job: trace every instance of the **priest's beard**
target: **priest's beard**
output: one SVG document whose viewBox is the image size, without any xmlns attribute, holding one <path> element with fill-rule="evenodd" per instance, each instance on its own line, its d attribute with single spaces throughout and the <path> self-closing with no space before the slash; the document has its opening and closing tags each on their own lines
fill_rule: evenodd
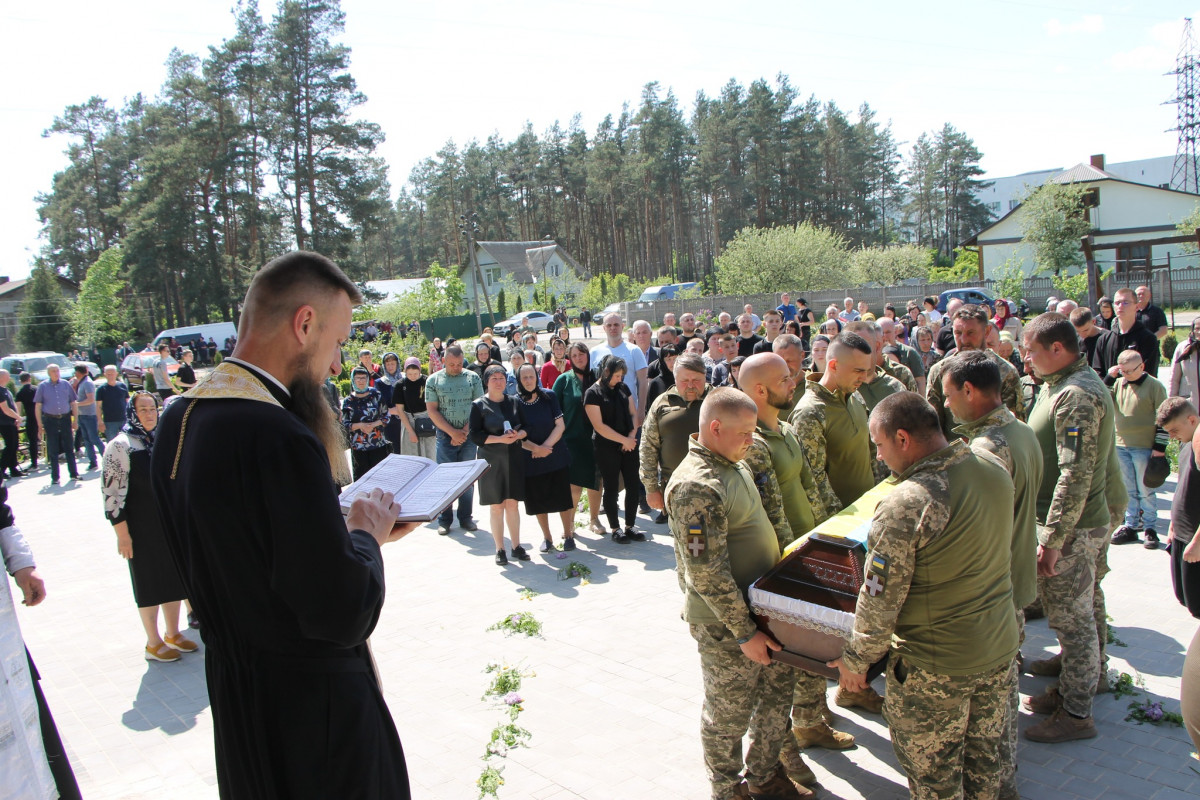
<svg viewBox="0 0 1200 800">
<path fill-rule="evenodd" d="M 340 486 L 347 486 L 352 480 L 345 454 L 347 444 L 341 420 L 334 414 L 322 392 L 320 384 L 308 371 L 309 365 L 305 361 L 298 364 L 288 388 L 291 396 L 291 409 L 318 439 L 324 447 L 328 456 L 334 481 Z"/>
</svg>

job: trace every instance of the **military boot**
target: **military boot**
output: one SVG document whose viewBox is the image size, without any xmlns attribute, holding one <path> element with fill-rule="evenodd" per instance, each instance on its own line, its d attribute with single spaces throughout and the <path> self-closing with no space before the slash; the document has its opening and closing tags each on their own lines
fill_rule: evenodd
<svg viewBox="0 0 1200 800">
<path fill-rule="evenodd" d="M 785 742 L 780 752 L 780 762 L 789 779 L 796 783 L 803 785 L 814 785 L 817 781 L 816 777 L 794 744 Z"/>
<path fill-rule="evenodd" d="M 823 720 L 816 725 L 805 728 L 793 727 L 793 734 L 800 748 L 819 747 L 834 750 L 845 750 L 855 746 L 855 739 L 853 735 L 836 730 Z"/>
<path fill-rule="evenodd" d="M 1049 658 L 1036 660 L 1029 662 L 1027 671 L 1031 674 L 1041 676 L 1056 677 L 1061 674 L 1062 659 L 1061 652 Z"/>
<path fill-rule="evenodd" d="M 849 708 L 857 707 L 874 714 L 880 714 L 883 708 L 884 698 L 868 685 L 865 690 L 857 692 L 849 692 L 839 688 L 835 696 L 835 703 L 839 706 Z"/>
<path fill-rule="evenodd" d="M 1092 716 L 1081 719 L 1073 717 L 1063 708 L 1057 708 L 1050 717 L 1024 731 L 1025 737 L 1033 741 L 1044 743 L 1057 743 L 1097 737 L 1097 733 Z"/>
<path fill-rule="evenodd" d="M 797 800 L 814 796 L 814 792 L 801 784 L 797 783 L 789 778 L 781 766 L 769 780 L 761 784 L 749 783 L 748 786 L 750 797 L 756 800 Z"/>
<path fill-rule="evenodd" d="M 1062 705 L 1062 697 L 1059 692 L 1057 685 L 1053 685 L 1046 690 L 1043 694 L 1029 697 L 1024 701 L 1024 705 L 1027 710 L 1040 714 L 1054 714 Z"/>
</svg>

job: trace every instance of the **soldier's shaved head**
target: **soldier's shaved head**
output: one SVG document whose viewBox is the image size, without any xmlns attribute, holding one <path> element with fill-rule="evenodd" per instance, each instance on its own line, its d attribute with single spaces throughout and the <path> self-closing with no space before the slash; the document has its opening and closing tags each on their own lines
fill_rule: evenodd
<svg viewBox="0 0 1200 800">
<path fill-rule="evenodd" d="M 896 393 L 881 400 L 872 412 L 870 418 L 871 423 L 878 426 L 880 431 L 889 436 L 894 436 L 900 431 L 905 431 L 916 440 L 927 440 L 932 437 L 942 437 L 939 416 L 927 400 L 916 393 L 906 391 Z"/>
<path fill-rule="evenodd" d="M 753 399 L 757 407 L 769 406 L 779 410 L 791 407 L 790 399 L 796 385 L 787 362 L 779 355 L 772 353 L 760 353 L 748 357 L 741 367 L 738 383 L 743 392 Z"/>
<path fill-rule="evenodd" d="M 703 446 L 733 462 L 741 460 L 752 441 L 757 424 L 757 406 L 748 396 L 738 390 L 726 387 L 718 387 L 707 394 L 701 407 L 698 439 Z"/>
</svg>

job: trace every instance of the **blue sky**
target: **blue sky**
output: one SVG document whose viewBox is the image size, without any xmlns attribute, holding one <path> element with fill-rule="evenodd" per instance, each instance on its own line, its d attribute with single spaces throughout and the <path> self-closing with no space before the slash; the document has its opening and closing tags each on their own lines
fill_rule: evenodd
<svg viewBox="0 0 1200 800">
<path fill-rule="evenodd" d="M 565 126 L 576 112 L 590 133 L 606 113 L 619 113 L 622 103 L 636 104 L 643 85 L 651 80 L 673 90 L 688 114 L 698 90 L 713 95 L 732 77 L 744 83 L 783 72 L 800 92 L 852 111 L 867 101 L 905 144 L 948 121 L 971 136 L 984 154 L 982 165 L 994 177 L 1073 164 L 1103 152 L 1111 163 L 1175 153 L 1174 106 L 1175 78 L 1162 74 L 1173 69 L 1185 15 L 1200 19 L 1195 3 L 1158 0 L 1153 3 L 999 0 L 976 2 L 714 2 L 707 0 L 448 2 L 342 0 L 348 23 L 343 41 L 352 48 L 352 73 L 368 99 L 361 116 L 383 125 L 393 188 L 400 188 L 414 165 L 452 139 L 460 145 L 496 132 L 512 140 L 528 120 L 539 134 L 557 119 Z M 65 106 L 98 94 L 117 106 L 137 92 L 153 97 L 165 78 L 164 62 L 172 47 L 199 54 L 233 34 L 232 0 L 196 0 L 188 4 L 146 0 L 122 0 L 109 4 L 67 0 L 7 1 L 0 12 L 6 43 L 1 49 L 0 144 L 9 155 L 0 196 L 0 274 L 23 278 L 39 246 L 35 194 L 48 190 L 53 173 L 63 167 L 65 140 L 40 136 Z M 261 0 L 265 16 L 274 11 L 270 0 Z"/>
</svg>

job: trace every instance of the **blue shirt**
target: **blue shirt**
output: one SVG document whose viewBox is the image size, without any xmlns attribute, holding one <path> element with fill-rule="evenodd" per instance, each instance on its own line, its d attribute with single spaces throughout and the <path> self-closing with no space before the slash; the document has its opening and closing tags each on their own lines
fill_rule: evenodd
<svg viewBox="0 0 1200 800">
<path fill-rule="evenodd" d="M 35 403 L 42 404 L 42 413 L 58 415 L 67 414 L 71 412 L 71 403 L 75 401 L 75 393 L 67 381 L 60 378 L 56 383 L 48 380 L 39 384 L 35 392 Z"/>
<path fill-rule="evenodd" d="M 103 419 L 107 422 L 125 422 L 129 395 L 127 386 L 120 381 L 111 386 L 106 382 L 96 388 L 95 393 L 96 400 L 100 403 Z"/>
<path fill-rule="evenodd" d="M 780 312 L 783 317 L 784 324 L 796 318 L 797 308 L 794 304 L 779 305 L 776 310 Z"/>
<path fill-rule="evenodd" d="M 76 388 L 78 408 L 78 415 L 96 416 L 97 412 L 95 403 L 85 406 L 81 404 L 88 400 L 88 395 L 95 395 L 95 386 L 93 381 L 85 375 L 77 384 Z"/>
<path fill-rule="evenodd" d="M 427 403 L 438 403 L 437 410 L 451 426 L 461 429 L 466 426 L 470 416 L 471 403 L 477 398 L 483 396 L 483 385 L 479 375 L 465 367 L 459 375 L 451 376 L 443 368 L 427 378 L 425 390 L 425 399 Z"/>
</svg>

